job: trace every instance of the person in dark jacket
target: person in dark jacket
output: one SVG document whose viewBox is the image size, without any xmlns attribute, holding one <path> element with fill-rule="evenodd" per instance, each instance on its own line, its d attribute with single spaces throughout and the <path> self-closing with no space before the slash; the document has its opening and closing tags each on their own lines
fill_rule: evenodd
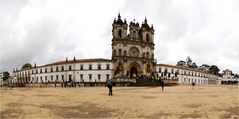
<svg viewBox="0 0 239 119">
<path fill-rule="evenodd" d="M 196 83 L 192 82 L 192 89 L 194 89 L 195 84 Z"/>
<path fill-rule="evenodd" d="M 113 86 L 111 82 L 109 82 L 107 86 L 108 86 L 109 92 L 109 96 L 112 96 L 112 92 L 114 92 L 112 90 Z"/>
</svg>

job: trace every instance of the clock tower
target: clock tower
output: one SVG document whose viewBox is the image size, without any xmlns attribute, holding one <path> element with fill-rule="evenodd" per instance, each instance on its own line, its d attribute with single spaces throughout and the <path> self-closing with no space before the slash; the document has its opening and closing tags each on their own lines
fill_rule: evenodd
<svg viewBox="0 0 239 119">
<path fill-rule="evenodd" d="M 154 75 L 156 63 L 154 57 L 154 30 L 153 26 L 149 26 L 146 17 L 145 19 L 141 26 L 140 26 L 138 22 L 133 21 L 129 23 L 129 26 L 128 25 L 126 19 L 122 20 L 120 14 L 118 14 L 118 18 L 113 20 L 112 28 L 113 26 L 112 33 L 112 60 L 114 69 L 113 74 L 113 79 L 118 82 L 121 81 L 121 82 L 125 80 L 130 81 L 130 80 L 135 81 L 134 79 L 145 77 L 153 77 Z M 129 31 L 130 32 L 128 34 L 127 31 Z"/>
</svg>

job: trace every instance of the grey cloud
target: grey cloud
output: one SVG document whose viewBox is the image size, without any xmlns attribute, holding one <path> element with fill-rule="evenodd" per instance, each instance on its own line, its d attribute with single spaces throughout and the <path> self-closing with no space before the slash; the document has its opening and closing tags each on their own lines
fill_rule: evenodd
<svg viewBox="0 0 239 119">
<path fill-rule="evenodd" d="M 227 22 L 231 18 L 239 20 L 238 11 L 239 5 L 237 0 L 229 0 L 228 4 L 222 7 L 217 4 L 226 1 L 196 0 L 190 1 L 184 0 L 180 1 L 176 0 L 132 0 L 125 1 L 125 5 L 120 8 L 121 16 L 129 22 L 136 18 L 137 22 L 142 23 L 146 15 L 149 24 L 153 24 L 155 29 L 155 55 L 159 63 L 168 63 L 175 64 L 179 60 L 183 60 L 181 56 L 170 59 L 170 56 L 177 54 L 169 54 L 178 51 L 184 51 L 190 56 L 199 64 L 203 63 L 210 64 L 216 64 L 224 68 L 233 68 L 234 72 L 239 72 L 238 63 L 239 59 L 238 38 L 238 31 L 239 27 L 238 23 L 231 24 Z M 7 70 L 11 71 L 13 67 L 18 67 L 27 62 L 41 64 L 49 63 L 55 61 L 65 59 L 65 57 L 73 58 L 73 56 L 80 58 L 100 57 L 111 58 L 111 34 L 113 18 L 117 17 L 117 13 L 110 15 L 112 8 L 105 2 L 101 2 L 101 9 L 107 9 L 108 12 L 102 13 L 90 6 L 90 3 L 85 4 L 91 9 L 83 9 L 80 11 L 75 11 L 76 8 L 64 13 L 71 12 L 72 16 L 63 16 L 68 18 L 64 21 L 57 16 L 51 17 L 52 14 L 44 13 L 42 17 L 36 21 L 23 24 L 19 23 L 22 9 L 26 8 L 33 1 L 23 0 L 1 0 L 1 5 L 0 12 L 5 18 L 0 19 L 1 61 L 0 71 Z M 61 6 L 56 3 L 57 8 L 60 7 L 67 11 L 71 4 Z M 229 15 L 230 18 L 225 18 L 220 15 L 222 10 Z M 90 19 L 93 15 L 103 14 L 94 19 Z M 184 43 L 183 47 L 177 47 L 177 43 Z M 108 21 L 102 21 L 102 16 L 107 17 Z M 38 3 L 43 6 L 48 3 L 43 2 Z M 55 9 L 54 6 L 47 6 Z M 228 62 L 223 65 L 223 61 Z M 172 48 L 173 43 L 176 47 Z M 233 8 L 228 10 L 229 6 Z M 229 62 L 234 62 L 233 64 Z"/>
<path fill-rule="evenodd" d="M 33 24 L 26 24 L 24 28 L 25 34 L 23 37 L 19 38 L 16 33 L 9 34 L 11 35 L 11 39 L 7 39 L 9 40 L 7 44 L 3 45 L 1 52 L 2 55 L 1 62 L 3 64 L 3 68 L 5 66 L 9 66 L 13 67 L 16 64 L 21 65 L 27 62 L 32 61 L 32 58 L 41 56 L 42 55 L 46 53 L 55 44 L 53 44 L 58 38 L 58 27 L 57 23 L 53 20 L 52 19 L 44 18 Z"/>
</svg>

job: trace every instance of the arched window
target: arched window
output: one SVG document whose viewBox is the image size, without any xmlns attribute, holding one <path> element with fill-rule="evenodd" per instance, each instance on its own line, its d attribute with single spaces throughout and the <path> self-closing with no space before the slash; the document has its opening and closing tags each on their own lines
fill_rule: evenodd
<svg viewBox="0 0 239 119">
<path fill-rule="evenodd" d="M 146 58 L 149 58 L 149 52 L 146 53 Z"/>
<path fill-rule="evenodd" d="M 122 56 L 122 51 L 123 50 L 119 49 L 119 56 Z"/>
<path fill-rule="evenodd" d="M 136 38 L 136 31 L 133 31 L 133 38 Z"/>
<path fill-rule="evenodd" d="M 151 58 L 154 59 L 154 54 L 153 55 L 152 53 Z"/>
<path fill-rule="evenodd" d="M 118 32 L 119 38 L 122 38 L 122 30 L 120 28 Z"/>
<path fill-rule="evenodd" d="M 151 70 L 150 67 L 150 64 L 147 64 L 147 69 L 146 70 L 148 74 Z"/>
<path fill-rule="evenodd" d="M 149 42 L 150 40 L 149 34 L 146 34 L 146 41 Z"/>
<path fill-rule="evenodd" d="M 116 50 L 113 50 L 113 56 L 116 56 Z"/>
<path fill-rule="evenodd" d="M 143 58 L 145 58 L 145 53 L 143 53 Z"/>
<path fill-rule="evenodd" d="M 127 51 L 125 50 L 124 52 L 124 56 L 127 56 Z"/>
</svg>

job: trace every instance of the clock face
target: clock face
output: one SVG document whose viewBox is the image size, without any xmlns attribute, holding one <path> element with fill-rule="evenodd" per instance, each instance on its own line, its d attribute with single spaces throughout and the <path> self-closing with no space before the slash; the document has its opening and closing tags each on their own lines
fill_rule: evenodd
<svg viewBox="0 0 239 119">
<path fill-rule="evenodd" d="M 137 57 L 139 53 L 138 49 L 134 47 L 134 49 L 133 47 L 130 51 L 131 56 L 133 57 Z"/>
</svg>

